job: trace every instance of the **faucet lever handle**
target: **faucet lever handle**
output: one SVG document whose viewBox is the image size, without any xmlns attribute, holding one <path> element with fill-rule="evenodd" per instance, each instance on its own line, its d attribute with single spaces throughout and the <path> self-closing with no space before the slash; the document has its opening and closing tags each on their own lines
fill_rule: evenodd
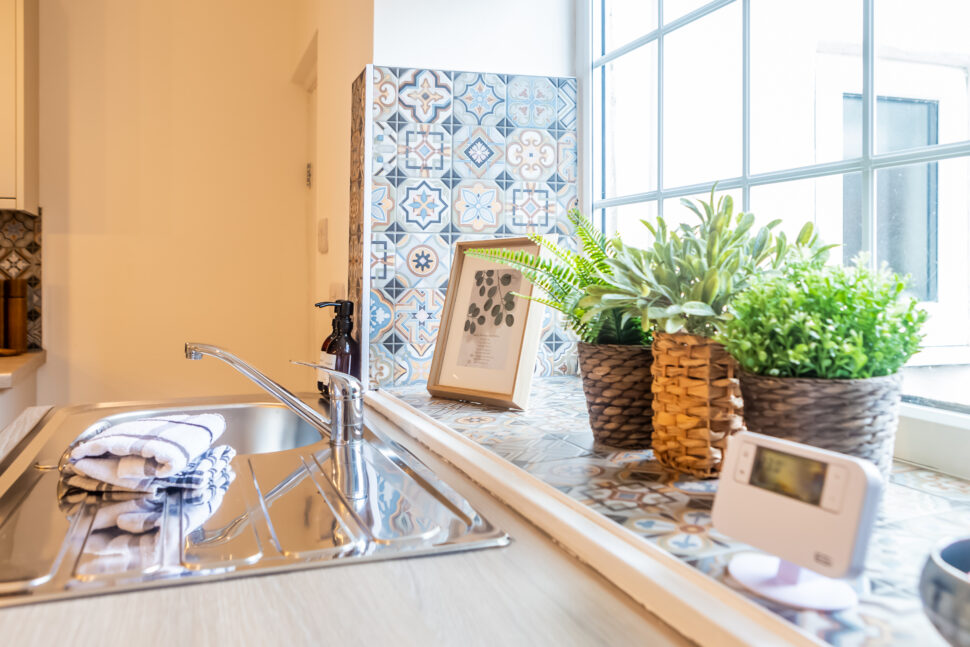
<svg viewBox="0 0 970 647">
<path fill-rule="evenodd" d="M 352 398 L 356 399 L 362 397 L 364 388 L 361 382 L 355 377 L 346 373 L 337 371 L 318 363 L 295 360 L 290 360 L 290 363 L 297 365 L 304 366 L 321 370 L 330 375 L 331 392 L 331 396 L 339 398 Z"/>
</svg>

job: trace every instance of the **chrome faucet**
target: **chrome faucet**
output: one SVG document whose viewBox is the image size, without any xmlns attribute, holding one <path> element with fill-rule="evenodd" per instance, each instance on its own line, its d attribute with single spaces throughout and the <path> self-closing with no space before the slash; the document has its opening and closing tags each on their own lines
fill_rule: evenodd
<svg viewBox="0 0 970 647">
<path fill-rule="evenodd" d="M 244 375 L 320 432 L 321 436 L 330 440 L 330 444 L 336 448 L 361 442 L 363 437 L 363 388 L 360 382 L 352 376 L 310 363 L 298 362 L 293 363 L 319 368 L 329 374 L 329 392 L 331 407 L 331 416 L 329 420 L 302 401 L 282 386 L 231 353 L 214 345 L 186 342 L 185 353 L 187 359 L 198 360 L 207 355 L 222 360 Z"/>
</svg>

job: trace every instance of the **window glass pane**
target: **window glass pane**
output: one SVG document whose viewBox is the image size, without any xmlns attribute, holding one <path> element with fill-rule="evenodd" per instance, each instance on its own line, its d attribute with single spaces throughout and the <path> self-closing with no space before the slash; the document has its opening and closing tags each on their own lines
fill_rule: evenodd
<svg viewBox="0 0 970 647">
<path fill-rule="evenodd" d="M 653 221 L 656 217 L 657 211 L 657 204 L 655 201 L 634 204 L 612 207 L 604 210 L 606 230 L 608 234 L 618 233 L 625 244 L 644 247 L 652 243 L 652 239 L 649 230 L 642 224 L 641 220 Z"/>
<path fill-rule="evenodd" d="M 751 210 L 762 225 L 778 218 L 783 221 L 778 228 L 791 238 L 796 237 L 805 221 L 812 221 L 824 243 L 843 245 L 843 223 L 847 221 L 858 222 L 862 214 L 859 189 L 862 174 L 854 173 L 755 186 L 750 189 Z M 843 262 L 850 260 L 857 250 L 843 258 L 845 246 L 831 250 L 830 261 Z"/>
<path fill-rule="evenodd" d="M 623 196 L 656 189 L 657 171 L 657 84 L 656 80 L 657 60 L 657 42 L 652 42 L 618 58 L 605 65 L 605 87 L 601 94 L 605 126 L 601 133 L 603 140 L 603 180 L 606 197 Z"/>
<path fill-rule="evenodd" d="M 970 198 L 968 194 L 970 163 L 967 157 L 879 170 L 876 175 L 877 261 L 887 261 L 895 271 L 912 275 L 911 290 L 925 302 L 931 316 L 927 331 L 927 345 L 953 345 L 970 343 L 970 259 Z"/>
<path fill-rule="evenodd" d="M 709 3 L 711 0 L 664 0 L 663 5 L 663 19 L 665 24 L 669 23 Z"/>
<path fill-rule="evenodd" d="M 876 151 L 881 153 L 938 143 L 951 143 L 970 139 L 970 111 L 968 107 L 967 61 L 970 57 L 970 40 L 967 36 L 967 26 L 970 22 L 970 3 L 950 0 L 928 0 L 915 4 L 908 0 L 879 0 L 875 5 L 875 90 L 878 97 L 899 98 L 921 102 L 937 116 L 930 133 L 915 139 L 904 136 L 892 136 L 886 132 L 895 127 L 899 118 L 898 108 L 889 101 L 879 101 L 876 105 L 876 126 L 882 136 L 875 139 Z"/>
<path fill-rule="evenodd" d="M 861 153 L 861 129 L 843 132 L 843 95 L 862 93 L 862 9 L 859 0 L 816 0 L 810 3 L 792 0 L 751 0 L 751 150 L 751 172 L 757 173 L 781 170 L 842 159 L 850 149 L 856 157 Z M 798 25 L 798 29 L 779 29 L 779 25 Z"/>
<path fill-rule="evenodd" d="M 664 187 L 675 187 L 739 176 L 741 172 L 742 131 L 741 112 L 741 3 L 736 2 L 671 33 L 664 41 L 664 109 L 663 181 Z"/>
<path fill-rule="evenodd" d="M 604 29 L 605 53 L 609 52 L 656 29 L 658 13 L 657 0 L 603 0 L 602 8 L 603 12 L 602 18 Z"/>
</svg>

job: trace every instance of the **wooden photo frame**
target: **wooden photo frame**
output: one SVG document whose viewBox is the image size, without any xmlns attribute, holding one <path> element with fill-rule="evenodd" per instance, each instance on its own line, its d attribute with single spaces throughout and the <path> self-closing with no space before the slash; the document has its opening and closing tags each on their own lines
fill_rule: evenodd
<svg viewBox="0 0 970 647">
<path fill-rule="evenodd" d="M 449 283 L 428 381 L 428 391 L 434 396 L 478 402 L 522 410 L 527 406 L 541 329 L 542 305 L 527 298 L 505 296 L 512 292 L 531 297 L 534 287 L 519 271 L 484 258 L 465 256 L 468 249 L 504 248 L 523 251 L 536 255 L 540 252 L 539 245 L 525 237 L 460 242 L 456 243 Z"/>
</svg>

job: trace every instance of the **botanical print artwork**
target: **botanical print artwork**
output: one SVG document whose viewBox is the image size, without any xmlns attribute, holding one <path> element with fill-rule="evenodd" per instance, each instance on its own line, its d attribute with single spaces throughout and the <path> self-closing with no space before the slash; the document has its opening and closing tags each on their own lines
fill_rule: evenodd
<svg viewBox="0 0 970 647">
<path fill-rule="evenodd" d="M 516 299 L 514 294 L 522 284 L 522 274 L 516 270 L 476 270 L 471 290 L 473 294 L 466 315 L 461 347 L 458 357 L 459 366 L 467 368 L 479 368 L 493 370 L 503 370 L 506 366 L 506 347 L 512 343 L 518 316 L 523 316 L 523 311 L 516 313 Z"/>
</svg>

